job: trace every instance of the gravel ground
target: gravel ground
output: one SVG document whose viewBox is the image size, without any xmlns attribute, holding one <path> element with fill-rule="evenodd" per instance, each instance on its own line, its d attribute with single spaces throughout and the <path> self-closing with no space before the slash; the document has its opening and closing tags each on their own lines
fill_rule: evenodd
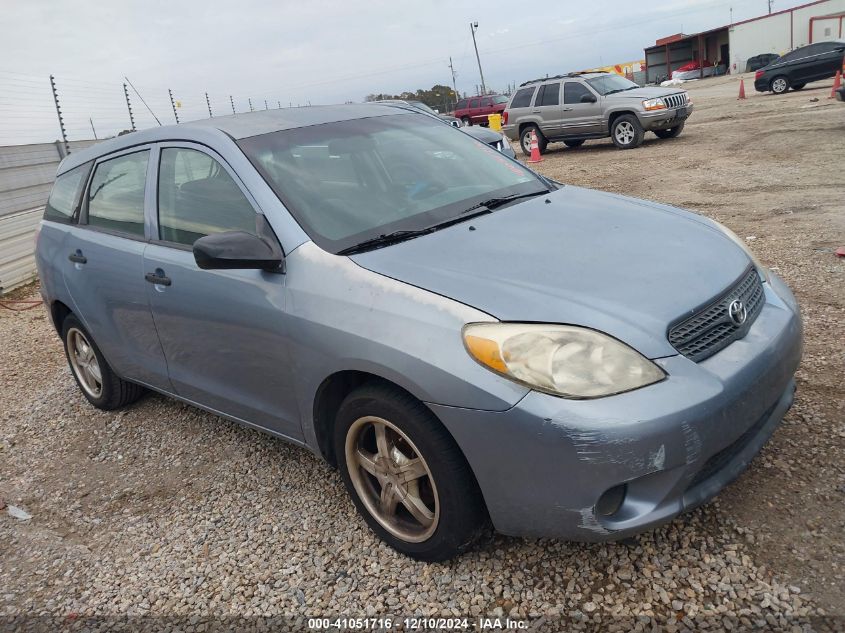
<svg viewBox="0 0 845 633">
<path fill-rule="evenodd" d="M 845 208 L 836 189 L 845 107 L 829 103 L 822 88 L 776 97 L 753 95 L 746 102 L 735 102 L 736 80 L 721 78 L 692 87 L 697 110 L 680 139 L 648 142 L 638 150 L 621 153 L 602 140 L 571 151 L 552 146 L 540 170 L 565 181 L 685 206 L 718 219 L 749 239 L 763 261 L 784 276 L 799 297 L 808 326 L 796 405 L 750 471 L 713 502 L 657 530 L 620 543 L 588 545 L 495 536 L 468 555 L 444 565 L 409 561 L 376 540 L 357 516 L 337 474 L 308 452 L 154 394 L 123 411 L 107 413 L 89 407 L 70 378 L 58 340 L 41 309 L 17 313 L 0 312 L 0 507 L 0 576 L 0 623 L 82 625 L 94 618 L 109 627 L 125 621 L 201 631 L 207 624 L 198 618 L 238 617 L 231 627 L 268 622 L 259 618 L 331 616 L 379 617 L 408 615 L 525 618 L 542 630 L 710 630 L 733 629 L 799 630 L 841 627 L 843 620 L 816 618 L 825 614 L 843 616 L 845 496 L 843 364 L 845 265 L 831 253 L 845 238 Z M 25 521 L 7 514 L 12 505 L 33 516 Z M 275 620 L 277 627 L 298 627 L 294 620 Z"/>
</svg>

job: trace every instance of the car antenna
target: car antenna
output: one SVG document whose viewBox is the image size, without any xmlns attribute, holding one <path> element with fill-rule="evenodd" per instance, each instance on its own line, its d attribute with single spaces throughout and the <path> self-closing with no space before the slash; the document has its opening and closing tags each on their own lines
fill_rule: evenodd
<svg viewBox="0 0 845 633">
<path fill-rule="evenodd" d="M 160 121 L 132 83 L 127 76 L 124 77 L 129 85 L 137 95 L 149 111 L 160 127 L 162 125 Z"/>
</svg>

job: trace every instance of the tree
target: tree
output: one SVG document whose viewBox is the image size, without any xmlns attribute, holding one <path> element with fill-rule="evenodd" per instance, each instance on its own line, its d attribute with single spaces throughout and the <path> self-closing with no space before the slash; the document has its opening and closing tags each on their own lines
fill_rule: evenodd
<svg viewBox="0 0 845 633">
<path fill-rule="evenodd" d="M 429 89 L 418 89 L 414 92 L 406 91 L 396 95 L 380 93 L 367 95 L 364 99 L 368 102 L 383 100 L 421 101 L 433 109 L 437 109 L 442 113 L 453 110 L 458 97 L 455 94 L 452 88 L 448 86 L 438 84 Z"/>
</svg>

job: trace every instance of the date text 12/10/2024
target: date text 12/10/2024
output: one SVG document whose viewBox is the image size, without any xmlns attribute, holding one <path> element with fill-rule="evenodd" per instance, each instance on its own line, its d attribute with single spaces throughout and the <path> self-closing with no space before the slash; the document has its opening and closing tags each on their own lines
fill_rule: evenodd
<svg viewBox="0 0 845 633">
<path fill-rule="evenodd" d="M 365 618 L 343 617 L 335 618 L 308 618 L 308 629 L 316 631 L 346 630 L 369 630 L 382 631 L 394 628 L 400 628 L 406 631 L 441 631 L 488 630 L 492 631 L 501 630 L 524 630 L 528 628 L 528 621 L 503 617 L 455 618 L 437 618 L 417 617 L 395 618 L 386 617 L 382 618 L 374 617 Z"/>
</svg>

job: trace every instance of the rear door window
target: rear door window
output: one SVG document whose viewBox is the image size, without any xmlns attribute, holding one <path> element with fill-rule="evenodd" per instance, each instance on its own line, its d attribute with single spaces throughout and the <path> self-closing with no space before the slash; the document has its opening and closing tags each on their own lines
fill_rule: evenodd
<svg viewBox="0 0 845 633">
<path fill-rule="evenodd" d="M 477 108 L 479 103 L 479 99 L 471 99 L 470 102 L 469 107 L 472 108 Z"/>
<path fill-rule="evenodd" d="M 161 153 L 158 192 L 158 212 L 159 238 L 164 241 L 190 246 L 198 239 L 209 234 L 227 231 L 241 231 L 256 234 L 256 212 L 232 177 L 218 161 L 204 152 L 188 148 L 164 148 Z"/>
<path fill-rule="evenodd" d="M 541 99 L 538 95 L 538 105 L 543 106 L 556 106 L 560 104 L 560 84 L 557 83 L 543 85 L 545 89 Z"/>
<path fill-rule="evenodd" d="M 79 205 L 82 190 L 84 186 L 92 164 L 90 162 L 73 169 L 57 177 L 45 207 L 44 219 L 59 222 L 71 222 L 74 218 Z"/>
<path fill-rule="evenodd" d="M 144 237 L 144 196 L 149 154 L 149 150 L 143 150 L 101 162 L 96 166 L 87 195 L 87 225 L 138 237 Z"/>
<path fill-rule="evenodd" d="M 530 106 L 532 97 L 535 91 L 535 87 L 520 89 L 515 95 L 511 103 L 510 108 L 521 108 Z"/>
</svg>

